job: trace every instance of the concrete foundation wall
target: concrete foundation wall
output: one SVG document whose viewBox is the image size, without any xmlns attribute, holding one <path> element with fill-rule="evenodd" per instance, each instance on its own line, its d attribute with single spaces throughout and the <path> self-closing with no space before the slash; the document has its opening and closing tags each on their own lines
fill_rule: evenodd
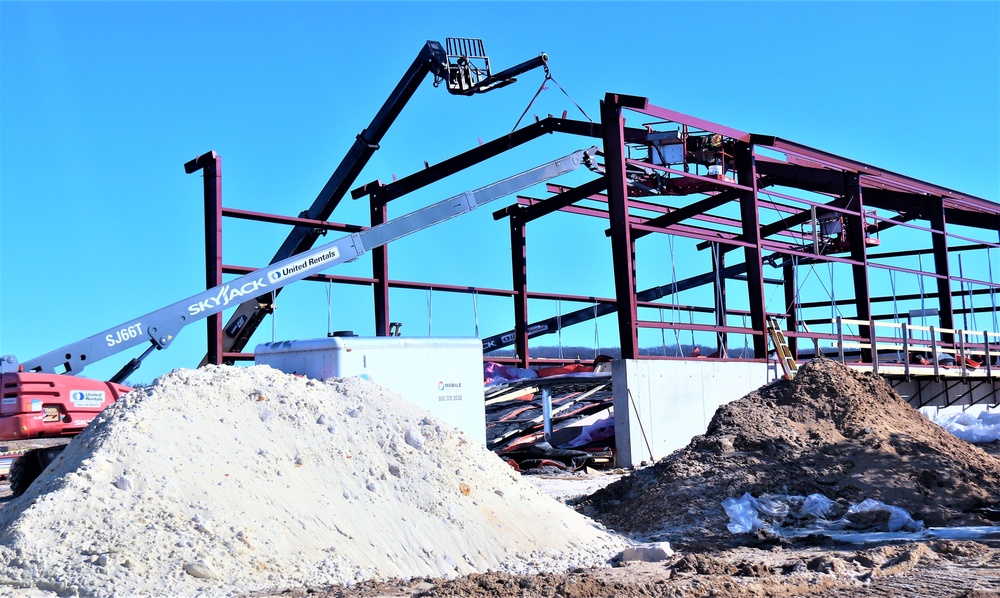
<svg viewBox="0 0 1000 598">
<path fill-rule="evenodd" d="M 613 396 L 615 416 L 616 462 L 619 468 L 657 460 L 688 444 L 693 437 L 704 433 L 718 407 L 743 396 L 775 379 L 774 364 L 742 362 L 628 360 L 616 360 L 613 364 Z"/>
</svg>

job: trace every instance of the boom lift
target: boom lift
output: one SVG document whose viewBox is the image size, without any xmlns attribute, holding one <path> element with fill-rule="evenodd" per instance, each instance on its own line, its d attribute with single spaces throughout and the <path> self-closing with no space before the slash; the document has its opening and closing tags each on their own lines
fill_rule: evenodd
<svg viewBox="0 0 1000 598">
<path fill-rule="evenodd" d="M 302 253 L 289 257 L 140 317 L 133 319 L 20 364 L 13 355 L 0 356 L 0 440 L 62 437 L 76 435 L 101 411 L 130 389 L 114 382 L 102 382 L 75 377 L 88 365 L 134 347 L 149 343 L 144 353 L 129 362 L 115 378 L 119 383 L 123 372 L 132 373 L 153 350 L 167 348 L 182 328 L 252 297 L 276 291 L 287 285 L 341 263 L 355 260 L 367 251 L 470 211 L 479 206 L 574 170 L 597 154 L 593 146 L 472 191 L 466 192 Z M 11 467 L 9 476 L 12 492 L 19 496 L 62 449 L 58 447 L 28 452 Z"/>
<path fill-rule="evenodd" d="M 450 94 L 468 96 L 501 88 L 514 82 L 517 75 L 539 67 L 547 67 L 547 55 L 543 54 L 493 75 L 481 40 L 473 38 L 446 38 L 446 49 L 439 42 L 431 41 L 427 42 L 367 128 L 363 130 L 308 210 L 301 213 L 299 217 L 315 220 L 327 220 L 379 146 L 380 141 L 427 74 L 433 74 L 435 88 L 443 82 Z M 244 297 L 223 328 L 221 354 L 216 357 L 223 362 L 232 363 L 232 359 L 225 358 L 226 353 L 241 352 L 266 315 L 273 311 L 274 294 L 269 294 Z M 312 248 L 321 232 L 306 226 L 297 226 L 289 234 L 272 259 L 272 264 Z M 207 364 L 211 357 L 207 355 L 200 364 Z"/>
</svg>

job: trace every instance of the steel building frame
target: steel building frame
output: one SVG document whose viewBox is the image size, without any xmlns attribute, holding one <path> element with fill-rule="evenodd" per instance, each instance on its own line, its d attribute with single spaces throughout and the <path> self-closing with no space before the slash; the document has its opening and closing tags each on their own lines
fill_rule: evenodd
<svg viewBox="0 0 1000 598">
<path fill-rule="evenodd" d="M 902 304 L 908 317 L 932 315 L 938 319 L 927 340 L 913 335 L 913 321 L 904 341 L 906 353 L 940 351 L 997 356 L 996 301 L 1000 287 L 992 272 L 1000 273 L 1000 204 L 835 155 L 774 136 L 751 134 L 654 105 L 643 97 L 608 93 L 601 104 L 600 122 L 592 123 L 551 116 L 388 184 L 375 181 L 351 191 L 354 199 L 369 197 L 371 226 L 386 221 L 389 202 L 552 132 L 602 140 L 603 163 L 594 164 L 592 180 L 574 187 L 548 184 L 548 198 L 518 196 L 517 203 L 494 213 L 495 220 L 509 220 L 512 275 L 511 290 L 391 280 L 387 248 L 374 249 L 372 278 L 322 275 L 311 279 L 373 286 L 376 334 L 389 334 L 389 288 L 431 289 L 514 298 L 511 330 L 483 340 L 487 352 L 513 344 L 514 358 L 491 355 L 489 359 L 530 365 L 529 339 L 590 318 L 585 313 L 532 322 L 527 310 L 529 298 L 591 302 L 593 317 L 617 312 L 617 332 L 622 359 L 666 358 L 640 352 L 640 330 L 670 330 L 712 335 L 716 340 L 715 357 L 730 358 L 729 337 L 744 337 L 759 361 L 768 354 L 767 317 L 784 319 L 784 331 L 794 356 L 825 350 L 819 345 L 853 341 L 857 360 L 878 366 L 879 359 L 890 359 L 898 333 L 879 334 L 879 324 L 900 323 Z M 558 211 L 607 219 L 613 266 L 615 297 L 586 297 L 530 291 L 527 284 L 526 224 Z M 636 241 L 650 235 L 665 235 L 697 241 L 696 250 L 710 256 L 711 269 L 702 275 L 641 290 L 636 287 Z M 348 231 L 364 227 L 221 208 L 221 185 L 210 185 L 206 170 L 206 230 L 209 242 L 209 283 L 227 273 L 243 273 L 251 268 L 221 264 L 221 218 L 225 216 Z M 835 267 L 850 271 L 849 297 L 823 297 L 800 281 L 801 270 L 826 264 L 832 275 Z M 878 251 L 881 242 L 904 230 L 930 239 L 921 247 L 896 251 Z M 985 259 L 991 273 L 968 276 L 954 270 L 953 257 L 965 254 Z M 683 305 L 672 298 L 686 289 L 710 285 L 712 301 Z M 645 315 L 665 309 L 689 314 L 689 321 L 655 321 Z M 920 293 L 895 294 L 897 274 L 918 281 Z M 827 308 L 857 324 L 854 331 L 835 330 L 835 318 L 822 315 Z M 893 295 L 872 295 L 872 276 L 892 281 Z M 767 310 L 767 287 L 781 288 L 784 308 Z M 968 332 L 968 316 L 992 315 L 994 324 Z M 217 355 L 219 361 L 246 358 L 245 354 Z M 639 127 L 626 126 L 626 120 L 652 120 Z M 746 294 L 735 301 L 734 280 Z M 932 258 L 933 269 L 924 270 L 923 255 Z M 711 316 L 709 321 L 694 323 L 694 314 Z M 765 265 L 774 269 L 780 276 L 765 276 Z M 932 281 L 933 289 L 925 293 L 924 280 Z"/>
</svg>

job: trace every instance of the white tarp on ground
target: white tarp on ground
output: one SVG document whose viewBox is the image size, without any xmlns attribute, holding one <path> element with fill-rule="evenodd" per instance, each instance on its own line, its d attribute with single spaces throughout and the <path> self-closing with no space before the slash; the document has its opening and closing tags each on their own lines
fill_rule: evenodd
<svg viewBox="0 0 1000 598">
<path fill-rule="evenodd" d="M 993 413 L 983 410 L 977 416 L 968 411 L 939 414 L 931 419 L 946 430 L 959 437 L 971 443 L 986 443 L 1000 440 L 1000 413 Z"/>
</svg>

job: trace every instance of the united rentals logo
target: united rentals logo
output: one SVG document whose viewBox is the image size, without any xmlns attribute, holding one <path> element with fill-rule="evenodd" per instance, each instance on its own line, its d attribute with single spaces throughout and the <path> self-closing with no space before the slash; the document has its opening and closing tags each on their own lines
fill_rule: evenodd
<svg viewBox="0 0 1000 598">
<path fill-rule="evenodd" d="M 341 256 L 338 247 L 331 247 L 319 253 L 301 258 L 288 264 L 267 272 L 266 277 L 268 282 L 265 282 L 264 277 L 259 277 L 248 281 L 239 286 L 228 283 L 218 287 L 216 294 L 188 306 L 189 313 L 193 316 L 211 310 L 216 311 L 227 306 L 235 300 L 243 301 L 244 297 L 255 297 L 262 294 L 261 289 L 267 288 L 271 285 L 280 283 L 286 278 L 307 269 L 335 260 Z"/>
<path fill-rule="evenodd" d="M 106 396 L 104 391 L 94 391 L 74 390 L 70 392 L 70 400 L 77 408 L 86 407 L 100 407 L 105 401 Z"/>
<path fill-rule="evenodd" d="M 306 257 L 286 265 L 280 268 L 267 272 L 268 280 L 273 284 L 287 277 L 295 274 L 309 268 L 320 265 L 340 257 L 340 253 L 338 247 L 332 247 L 319 254 Z"/>
</svg>

